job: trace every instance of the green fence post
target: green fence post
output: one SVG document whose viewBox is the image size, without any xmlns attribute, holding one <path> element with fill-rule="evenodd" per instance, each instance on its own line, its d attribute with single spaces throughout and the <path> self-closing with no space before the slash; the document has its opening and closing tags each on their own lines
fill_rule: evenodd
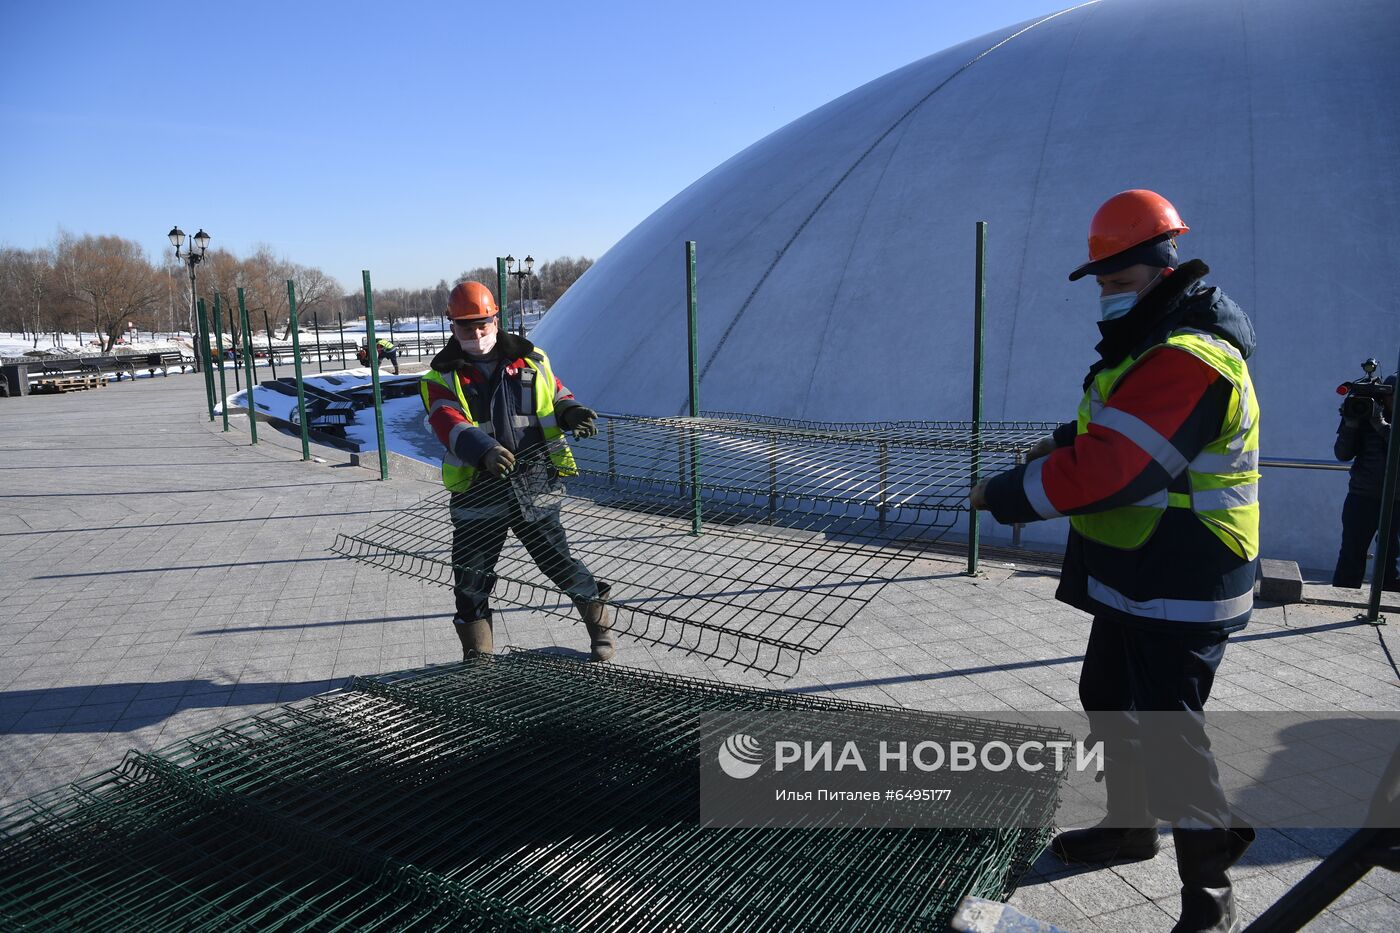
<svg viewBox="0 0 1400 933">
<path fill-rule="evenodd" d="M 498 256 L 496 260 L 497 266 L 498 290 L 500 319 L 498 323 L 500 331 L 510 333 L 510 324 L 508 308 L 508 294 L 507 289 L 508 277 L 505 258 Z"/>
<path fill-rule="evenodd" d="M 211 364 L 209 359 L 208 336 L 208 322 L 203 299 L 199 298 L 196 303 L 197 309 L 198 345 L 196 349 L 196 355 L 204 372 L 204 379 L 206 387 L 207 402 L 209 421 L 214 421 L 214 401 L 215 397 Z"/>
<path fill-rule="evenodd" d="M 889 496 L 888 495 L 889 461 L 888 441 L 880 440 L 878 447 L 878 462 L 880 475 L 879 482 L 878 512 L 879 528 L 883 532 L 887 521 Z"/>
<path fill-rule="evenodd" d="M 1377 625 L 1386 625 L 1386 618 L 1380 614 L 1381 595 L 1387 570 L 1394 555 L 1390 554 L 1389 542 L 1393 520 L 1394 502 L 1397 484 L 1400 479 L 1400 432 L 1395 425 L 1396 417 L 1395 412 L 1400 410 L 1400 404 L 1392 408 L 1391 418 L 1392 426 L 1390 431 L 1385 474 L 1382 491 L 1377 544 L 1372 573 L 1371 591 L 1365 621 Z M 1396 369 L 1400 372 L 1400 362 Z"/>
<path fill-rule="evenodd" d="M 769 512 L 770 520 L 776 514 L 777 494 L 777 479 L 778 475 L 777 464 L 777 449 L 776 436 L 772 435 L 769 439 L 768 475 L 769 483 Z"/>
<path fill-rule="evenodd" d="M 683 430 L 678 430 L 677 437 L 677 470 L 678 486 L 683 497 L 688 495 L 690 485 L 688 464 L 689 428 L 683 426 Z"/>
<path fill-rule="evenodd" d="M 293 344 L 293 357 L 300 424 L 303 460 L 310 460 L 309 439 L 309 427 L 306 411 L 304 386 L 299 341 L 299 324 L 296 303 L 294 282 L 287 279 L 287 287 L 289 302 L 290 328 Z"/>
<path fill-rule="evenodd" d="M 687 291 L 689 385 L 689 412 L 692 419 L 699 418 L 699 376 L 697 342 L 696 248 L 696 241 L 687 241 L 685 245 L 685 259 Z M 700 482 L 700 454 L 698 434 L 693 424 L 689 429 L 690 439 L 690 481 L 692 501 L 692 535 L 702 534 L 702 512 Z"/>
<path fill-rule="evenodd" d="M 244 289 L 238 286 L 237 291 L 243 351 L 248 387 L 248 413 L 250 429 L 251 443 L 257 444 L 256 412 L 254 392 L 255 380 L 255 370 L 251 342 L 251 331 L 246 306 Z"/>
<path fill-rule="evenodd" d="M 269 365 L 271 369 L 272 379 L 277 380 L 275 361 L 275 353 L 273 345 L 273 331 L 270 324 L 267 308 L 264 306 L 263 311 L 268 349 Z"/>
<path fill-rule="evenodd" d="M 987 223 L 979 220 L 976 225 L 976 250 L 972 392 L 971 459 L 970 486 L 975 487 L 980 481 L 981 428 L 983 401 L 983 371 L 985 303 L 986 299 L 985 260 Z M 980 512 L 972 508 L 969 512 L 968 560 L 967 575 L 977 575 L 980 546 Z"/>
<path fill-rule="evenodd" d="M 239 349 L 242 339 L 242 331 L 235 321 L 232 304 L 228 310 L 229 317 L 230 349 L 233 363 L 232 370 L 235 381 L 235 394 L 242 390 L 240 385 L 242 370 L 240 363 L 241 358 Z"/>
<path fill-rule="evenodd" d="M 228 401 L 226 387 L 226 377 L 223 353 L 222 340 L 221 300 L 220 293 L 216 291 L 214 297 L 214 331 L 216 352 L 218 357 L 219 382 L 222 413 L 223 432 L 227 432 L 229 428 Z"/>
<path fill-rule="evenodd" d="M 1011 544 L 1012 548 L 1020 548 L 1022 545 L 1022 537 L 1024 524 L 1019 522 L 1012 525 Z M 1021 466 L 1027 463 L 1024 450 L 1017 450 L 1014 455 L 1014 462 L 1016 466 Z"/>
<path fill-rule="evenodd" d="M 606 423 L 606 432 L 608 460 L 609 486 L 615 485 L 617 476 L 615 448 L 614 427 L 613 421 L 610 417 Z"/>
<path fill-rule="evenodd" d="M 381 388 L 379 376 L 379 359 L 376 341 L 372 297 L 371 279 L 369 270 L 362 270 L 363 286 L 365 295 L 368 353 L 371 372 L 381 481 L 388 479 L 388 453 L 386 445 L 383 416 Z"/>
</svg>

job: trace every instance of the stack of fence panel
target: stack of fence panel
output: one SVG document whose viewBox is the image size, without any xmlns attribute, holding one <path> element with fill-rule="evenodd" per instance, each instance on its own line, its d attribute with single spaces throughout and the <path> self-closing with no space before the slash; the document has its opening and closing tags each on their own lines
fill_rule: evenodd
<svg viewBox="0 0 1400 933">
<path fill-rule="evenodd" d="M 941 929 L 962 895 L 1004 898 L 1044 845 L 1058 796 L 1059 775 L 1048 772 L 1043 785 L 1020 801 L 1022 829 L 706 829 L 699 824 L 697 722 L 707 712 L 803 710 L 850 718 L 894 711 L 847 702 L 767 692 L 515 651 L 456 665 L 355 680 L 346 690 L 233 723 L 152 754 L 131 752 L 118 768 L 13 806 L 0 815 L 0 926 L 66 930 L 579 929 L 584 930 Z M 913 724 L 936 732 L 955 718 L 898 710 Z M 1037 730 L 980 723 L 1010 741 Z"/>
</svg>

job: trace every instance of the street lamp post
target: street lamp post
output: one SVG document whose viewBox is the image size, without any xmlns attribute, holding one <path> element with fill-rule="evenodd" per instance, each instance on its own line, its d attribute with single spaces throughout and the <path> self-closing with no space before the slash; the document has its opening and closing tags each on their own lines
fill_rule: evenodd
<svg viewBox="0 0 1400 933">
<path fill-rule="evenodd" d="M 531 278 L 534 261 L 532 256 L 527 255 L 522 264 L 509 255 L 505 259 L 510 276 L 516 279 L 518 289 L 520 296 L 520 308 L 518 326 L 518 332 L 522 337 L 525 333 L 525 294 L 526 282 Z"/>
<path fill-rule="evenodd" d="M 193 336 L 195 328 L 196 274 L 197 266 L 203 260 L 211 237 L 201 229 L 191 239 L 179 228 L 174 226 L 167 236 L 175 249 L 175 256 L 187 266 L 190 283 L 191 302 L 190 319 L 190 331 Z"/>
<path fill-rule="evenodd" d="M 197 292 L 196 281 L 198 264 L 203 261 L 211 237 L 201 228 L 193 237 L 189 237 L 176 225 L 167 235 L 175 251 L 175 256 L 188 267 L 191 300 L 190 311 L 190 332 L 196 341 L 195 354 L 196 366 L 204 371 L 211 421 L 214 401 L 212 375 L 209 370 L 208 349 L 208 334 L 197 333 L 196 318 Z"/>
</svg>

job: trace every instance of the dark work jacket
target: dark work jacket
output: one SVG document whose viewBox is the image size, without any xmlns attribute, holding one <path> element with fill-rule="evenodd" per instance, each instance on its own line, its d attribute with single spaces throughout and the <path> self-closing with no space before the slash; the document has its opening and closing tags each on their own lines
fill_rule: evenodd
<svg viewBox="0 0 1400 933">
<path fill-rule="evenodd" d="M 1210 600 L 1230 598 L 1253 589 L 1256 561 L 1241 559 L 1222 544 L 1189 509 L 1167 508 L 1151 538 L 1140 548 L 1126 551 L 1095 542 L 1070 529 L 1056 599 L 1092 614 L 1165 634 L 1216 635 L 1245 627 L 1249 613 L 1216 623 L 1159 620 L 1117 611 L 1090 596 L 1090 575 L 1135 599 L 1156 595 L 1137 591 L 1159 589 L 1153 581 L 1172 581 L 1166 589 L 1176 598 Z M 1232 343 L 1247 360 L 1255 349 L 1256 338 L 1252 324 L 1239 306 L 1220 290 L 1201 281 L 1208 269 L 1193 259 L 1147 295 L 1125 318 L 1101 328 L 1106 338 L 1097 348 L 1102 356 L 1085 379 L 1086 385 L 1099 368 L 1115 365 L 1128 355 L 1138 356 L 1163 341 L 1174 328 L 1188 326 L 1208 331 Z M 1202 397 L 1176 440 L 1191 439 L 1182 456 L 1189 461 L 1217 434 L 1226 412 L 1228 383 L 1220 379 L 1218 389 Z M 1023 466 L 990 480 L 986 495 L 993 515 L 1002 523 L 1036 520 L 1035 512 L 1021 509 Z M 1057 447 L 1075 444 L 1076 428 L 1072 421 L 1054 431 Z M 1172 385 L 1163 385 L 1162 392 L 1172 392 Z"/>
<path fill-rule="evenodd" d="M 1339 426 L 1333 452 L 1339 461 L 1352 461 L 1348 491 L 1376 499 L 1382 496 L 1389 440 L 1390 425 L 1369 420 L 1362 420 L 1354 426 L 1348 425 L 1345 418 Z M 1397 484 L 1394 499 L 1400 500 L 1400 484 Z"/>
<path fill-rule="evenodd" d="M 475 423 L 492 425 L 493 437 L 477 430 L 467 432 L 472 441 L 457 453 L 470 465 L 479 466 L 481 456 L 498 444 L 515 453 L 537 447 L 546 441 L 537 419 L 527 427 L 517 426 L 516 416 L 535 416 L 534 390 L 522 381 L 519 374 L 525 369 L 524 359 L 536 351 L 534 344 L 524 337 L 500 331 L 495 350 L 496 370 L 488 380 L 453 339 L 431 360 L 430 367 L 440 372 L 458 374 Z M 554 404 L 556 416 L 579 404 L 565 387 L 556 383 Z"/>
</svg>

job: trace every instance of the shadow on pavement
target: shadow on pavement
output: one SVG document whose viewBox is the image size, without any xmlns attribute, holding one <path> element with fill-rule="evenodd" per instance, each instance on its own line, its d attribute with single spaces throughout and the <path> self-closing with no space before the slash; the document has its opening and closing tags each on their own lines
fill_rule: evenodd
<svg viewBox="0 0 1400 933">
<path fill-rule="evenodd" d="M 345 678 L 299 682 L 248 682 L 225 685 L 201 678 L 157 683 L 128 682 L 97 685 L 82 685 L 0 692 L 0 734 L 83 733 L 125 733 L 157 723 L 178 712 L 190 709 L 206 709 L 293 702 L 336 689 L 345 684 Z"/>
</svg>

